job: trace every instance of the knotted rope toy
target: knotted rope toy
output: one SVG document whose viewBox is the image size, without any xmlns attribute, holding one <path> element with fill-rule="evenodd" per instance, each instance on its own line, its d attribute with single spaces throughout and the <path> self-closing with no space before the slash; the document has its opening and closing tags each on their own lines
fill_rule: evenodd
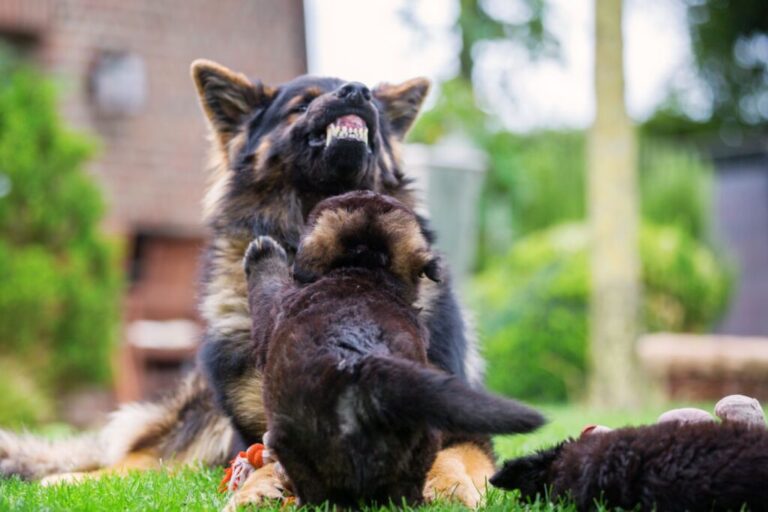
<svg viewBox="0 0 768 512">
<path fill-rule="evenodd" d="M 226 469 L 225 474 L 219 486 L 219 492 L 236 491 L 245 481 L 252 472 L 264 466 L 265 461 L 264 457 L 265 445 L 261 443 L 254 443 L 245 451 L 240 451 L 236 457 L 230 461 L 230 466 Z"/>
<path fill-rule="evenodd" d="M 269 432 L 264 432 L 263 443 L 254 443 L 245 451 L 240 451 L 236 457 L 231 461 L 219 486 L 219 493 L 238 491 L 253 472 L 270 463 L 274 463 L 274 472 L 281 481 L 283 491 L 291 494 L 292 490 L 290 482 L 281 464 L 277 461 L 269 447 Z M 283 507 L 296 503 L 296 497 L 289 495 L 283 497 Z"/>
</svg>

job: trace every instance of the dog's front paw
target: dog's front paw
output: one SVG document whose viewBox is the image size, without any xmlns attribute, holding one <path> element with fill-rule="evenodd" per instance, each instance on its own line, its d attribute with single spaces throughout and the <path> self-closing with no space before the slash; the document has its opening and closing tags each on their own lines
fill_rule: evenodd
<svg viewBox="0 0 768 512">
<path fill-rule="evenodd" d="M 245 253 L 243 261 L 243 266 L 246 273 L 249 273 L 252 268 L 260 261 L 268 257 L 273 256 L 278 258 L 286 262 L 288 261 L 287 254 L 280 244 L 272 238 L 268 236 L 258 236 L 250 243 Z"/>
<path fill-rule="evenodd" d="M 494 466 L 488 455 L 475 445 L 465 443 L 441 450 L 438 454 L 428 474 L 424 489 L 424 499 L 429 502 L 444 499 L 460 502 L 471 509 L 477 508 L 484 496 L 486 489 L 486 483 L 494 471 Z"/>
<path fill-rule="evenodd" d="M 252 504 L 261 504 L 268 500 L 276 499 L 280 499 L 284 497 L 284 487 L 281 479 L 279 475 L 275 470 L 275 463 L 269 463 L 250 474 L 242 486 L 242 487 L 235 491 L 225 507 L 223 512 L 234 512 L 241 506 Z"/>
</svg>

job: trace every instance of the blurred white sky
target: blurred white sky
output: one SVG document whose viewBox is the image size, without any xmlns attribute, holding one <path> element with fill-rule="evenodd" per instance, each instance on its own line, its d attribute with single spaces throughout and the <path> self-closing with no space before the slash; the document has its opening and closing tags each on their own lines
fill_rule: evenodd
<svg viewBox="0 0 768 512">
<path fill-rule="evenodd" d="M 399 81 L 421 74 L 437 80 L 452 76 L 456 68 L 457 40 L 449 30 L 458 13 L 458 2 L 450 0 L 420 0 L 418 18 L 429 26 L 428 37 L 421 37 L 405 24 L 399 12 L 408 0 L 305 0 L 309 65 L 310 73 L 353 79 L 372 85 L 380 81 Z M 593 0 L 549 0 L 551 6 L 549 28 L 561 42 L 561 60 L 530 61 L 522 50 L 510 45 L 498 45 L 481 51 L 479 62 L 482 94 L 511 129 L 526 130 L 538 127 L 586 127 L 594 116 L 594 100 L 592 92 L 593 40 Z M 690 53 L 684 17 L 684 6 L 680 0 L 627 0 L 624 19 L 625 41 L 625 70 L 628 110 L 638 120 L 646 118 L 661 100 L 670 83 L 693 88 L 686 99 L 695 110 L 698 99 L 690 64 Z M 524 15 L 516 0 L 486 0 L 494 11 L 512 17 Z"/>
</svg>

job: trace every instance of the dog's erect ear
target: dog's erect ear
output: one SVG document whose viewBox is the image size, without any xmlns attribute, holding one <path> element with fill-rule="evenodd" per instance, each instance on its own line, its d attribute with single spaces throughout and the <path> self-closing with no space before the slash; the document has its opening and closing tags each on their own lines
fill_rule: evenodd
<svg viewBox="0 0 768 512">
<path fill-rule="evenodd" d="M 421 106 L 430 88 L 430 81 L 425 78 L 415 78 L 399 84 L 381 84 L 376 87 L 373 92 L 374 97 L 383 105 L 385 114 L 397 137 L 402 139 L 407 132 L 418 115 Z"/>
<path fill-rule="evenodd" d="M 431 258 L 422 269 L 422 274 L 434 282 L 439 283 L 441 280 L 441 271 L 438 258 Z"/>
<path fill-rule="evenodd" d="M 223 66 L 211 61 L 200 59 L 194 61 L 191 66 L 191 74 L 197 89 L 200 101 L 204 111 L 221 142 L 226 144 L 247 116 L 256 109 L 268 105 L 275 93 L 274 89 L 258 82 L 253 83 L 242 74 L 234 72 Z"/>
</svg>

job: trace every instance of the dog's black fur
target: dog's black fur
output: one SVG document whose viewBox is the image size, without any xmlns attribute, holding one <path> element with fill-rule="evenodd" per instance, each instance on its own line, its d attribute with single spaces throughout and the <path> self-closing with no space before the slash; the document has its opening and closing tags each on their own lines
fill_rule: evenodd
<svg viewBox="0 0 768 512">
<path fill-rule="evenodd" d="M 254 443 L 262 437 L 264 416 L 250 394 L 262 378 L 254 370 L 250 349 L 250 332 L 231 328 L 231 321 L 242 312 L 230 301 L 231 289 L 239 289 L 243 276 L 231 272 L 233 265 L 239 263 L 246 245 L 256 235 L 266 235 L 276 239 L 292 259 L 307 215 L 321 199 L 352 190 L 371 190 L 389 195 L 413 207 L 415 203 L 410 187 L 410 180 L 403 175 L 398 157 L 401 140 L 415 118 L 430 84 L 425 79 L 416 79 L 397 85 L 384 84 L 371 90 L 359 83 L 324 77 L 302 76 L 275 88 L 252 82 L 211 65 L 197 66 L 195 77 L 205 109 L 220 140 L 226 148 L 228 181 L 222 191 L 210 222 L 214 237 L 209 252 L 203 298 L 203 315 L 209 324 L 201 354 L 202 362 L 217 398 L 246 443 Z M 466 339 L 463 317 L 447 280 L 437 285 L 424 305 L 424 316 L 431 330 L 441 332 L 429 354 L 430 360 L 441 368 L 478 385 L 479 372 L 466 363 L 475 347 Z M 326 144 L 326 128 L 338 118 L 353 114 L 363 119 L 368 130 L 368 142 L 339 139 Z M 466 374 L 468 368 L 477 374 L 473 377 Z"/>
<path fill-rule="evenodd" d="M 294 276 L 299 282 L 291 279 L 286 253 L 271 237 L 259 237 L 249 246 L 244 262 L 247 277 L 257 359 L 264 368 L 264 396 L 271 446 L 287 473 L 301 504 L 317 504 L 328 500 L 334 505 L 353 507 L 365 503 L 420 503 L 426 477 L 440 445 L 440 432 L 507 433 L 531 431 L 543 423 L 542 415 L 522 404 L 472 389 L 459 379 L 427 364 L 428 333 L 415 308 L 420 281 L 439 280 L 439 262 L 432 254 L 414 212 L 395 200 L 369 192 L 355 192 L 323 201 L 313 210 L 294 262 Z"/>
<path fill-rule="evenodd" d="M 665 423 L 641 427 L 625 428 L 569 440 L 531 455 L 507 461 L 502 469 L 489 481 L 495 486 L 507 489 L 519 489 L 523 497 L 545 496 L 548 491 L 551 498 L 567 497 L 574 500 L 579 510 L 595 510 L 598 503 L 630 510 L 637 508 L 644 511 L 737 511 L 745 507 L 753 511 L 768 511 L 768 431 L 764 428 L 735 423 L 712 423 L 691 424 Z"/>
</svg>

